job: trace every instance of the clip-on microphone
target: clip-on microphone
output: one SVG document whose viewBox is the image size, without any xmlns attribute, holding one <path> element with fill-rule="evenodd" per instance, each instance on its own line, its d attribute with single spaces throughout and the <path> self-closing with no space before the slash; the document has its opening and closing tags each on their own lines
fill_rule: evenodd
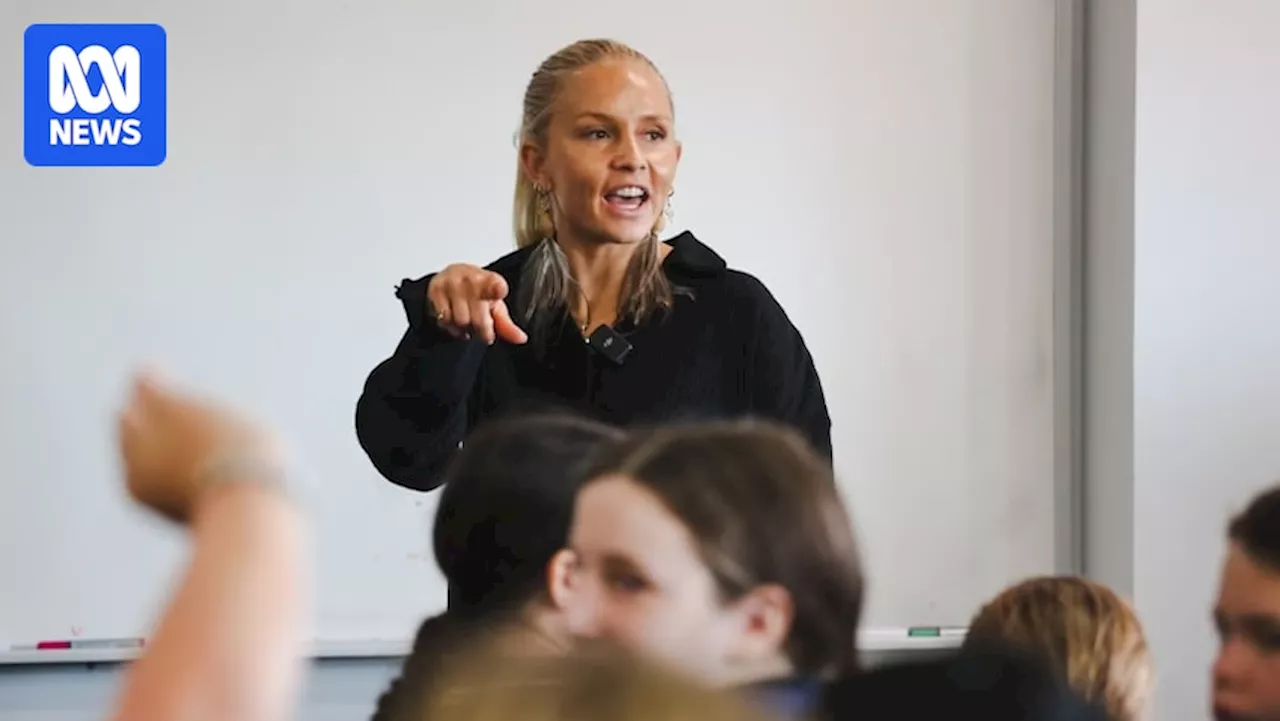
<svg viewBox="0 0 1280 721">
<path fill-rule="evenodd" d="M 632 344 L 627 341 L 623 335 L 606 325 L 600 325 L 586 340 L 588 346 L 611 361 L 617 366 L 621 366 L 633 348 Z"/>
</svg>

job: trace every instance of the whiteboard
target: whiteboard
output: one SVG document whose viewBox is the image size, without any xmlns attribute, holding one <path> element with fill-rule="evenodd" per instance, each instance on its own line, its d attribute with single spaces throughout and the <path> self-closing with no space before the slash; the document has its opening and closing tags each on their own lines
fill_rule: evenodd
<svg viewBox="0 0 1280 721">
<path fill-rule="evenodd" d="M 674 233 L 685 228 L 770 287 L 808 340 L 828 395 L 838 473 L 866 556 L 869 630 L 965 623 L 978 603 L 1012 579 L 1060 568 L 1064 553 L 1060 383 L 1064 369 L 1055 293 L 1061 294 L 1060 20 L 1050 0 L 869 0 L 795 3 L 655 0 L 643 9 L 574 0 L 451 3 L 239 2 L 179 7 L 122 0 L 109 12 L 85 0 L 5 5 L 0 31 L 12 39 L 30 22 L 157 21 L 168 30 L 169 160 L 159 169 L 30 169 L 20 156 L 20 73 L 0 74 L 3 187 L 0 214 L 0 648 L 46 639 L 144 636 L 185 560 L 183 536 L 129 505 L 121 491 L 112 435 L 112 417 L 136 362 L 154 361 L 185 382 L 251 409 L 285 430 L 307 468 L 302 488 L 316 537 L 317 647 L 410 637 L 418 619 L 444 606 L 445 587 L 430 558 L 428 530 L 436 496 L 399 489 L 377 475 L 353 435 L 354 405 L 367 373 L 392 351 L 405 327 L 393 285 L 455 261 L 487 262 L 511 249 L 509 210 L 515 167 L 513 141 L 523 84 L 542 57 L 579 37 L 610 36 L 633 44 L 656 60 L 673 87 L 685 155 L 676 184 Z"/>
</svg>

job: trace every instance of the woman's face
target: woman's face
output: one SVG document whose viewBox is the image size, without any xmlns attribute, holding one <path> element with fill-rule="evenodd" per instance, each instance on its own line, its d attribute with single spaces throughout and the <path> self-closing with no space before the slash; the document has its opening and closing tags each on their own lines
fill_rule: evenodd
<svg viewBox="0 0 1280 721">
<path fill-rule="evenodd" d="M 522 160 L 529 175 L 553 193 L 553 215 L 558 233 L 599 242 L 634 243 L 645 239 L 658 222 L 671 191 L 682 148 L 674 135 L 673 111 L 664 81 L 647 63 L 634 59 L 609 59 L 569 74 L 552 106 L 545 147 L 527 144 L 522 149 Z"/>
<path fill-rule="evenodd" d="M 741 652 L 742 640 L 746 633 L 744 615 L 734 604 L 722 604 L 713 577 L 701 559 L 689 530 L 653 493 L 625 477 L 609 476 L 589 483 L 578 496 L 570 541 L 577 562 L 573 613 L 576 635 L 610 640 L 644 656 L 664 662 L 711 683 L 734 683 L 733 661 Z"/>
</svg>

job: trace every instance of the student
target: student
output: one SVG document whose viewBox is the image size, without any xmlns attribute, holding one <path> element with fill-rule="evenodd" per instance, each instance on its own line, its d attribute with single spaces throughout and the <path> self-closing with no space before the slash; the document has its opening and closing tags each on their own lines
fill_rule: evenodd
<svg viewBox="0 0 1280 721">
<path fill-rule="evenodd" d="M 1033 577 L 1005 590 L 981 608 L 970 624 L 965 644 L 1003 642 L 1039 654 L 1061 673 L 1079 696 L 1106 709 L 1110 721 L 1141 721 L 1147 717 L 1154 673 L 1143 628 L 1131 606 L 1106 586 L 1077 576 Z"/>
<path fill-rule="evenodd" d="M 622 427 L 686 418 L 762 415 L 798 428 L 824 457 L 831 457 L 830 422 L 821 384 L 804 340 L 768 289 L 752 275 L 729 268 L 719 255 L 688 232 L 660 241 L 681 154 L 670 93 L 652 61 L 627 45 L 607 40 L 582 40 L 549 56 L 531 77 L 524 98 L 514 209 L 517 250 L 483 267 L 459 262 L 398 287 L 409 325 L 392 355 L 370 373 L 356 408 L 356 435 L 375 467 L 392 482 L 421 491 L 438 487 L 446 463 L 470 430 L 486 419 L 513 409 L 563 408 Z"/>
<path fill-rule="evenodd" d="M 613 654 L 585 656 L 576 654 L 557 658 L 517 659 L 502 655 L 482 654 L 468 660 L 441 682 L 448 692 L 426 687 L 421 697 L 392 721 L 768 721 L 769 715 L 759 714 L 730 695 L 714 692 L 666 669 Z"/>
<path fill-rule="evenodd" d="M 579 585 L 570 602 L 577 635 L 608 639 L 711 684 L 742 687 L 785 714 L 803 715 L 816 703 L 822 677 L 851 673 L 857 666 L 856 633 L 861 608 L 863 583 L 852 528 L 826 462 L 795 430 L 764 421 L 721 421 L 697 425 L 668 427 L 639 432 L 603 453 L 577 500 L 569 546 L 578 560 Z"/>
<path fill-rule="evenodd" d="M 576 494 L 584 479 L 585 465 L 602 444 L 622 438 L 619 431 L 591 421 L 567 416 L 535 415 L 494 421 L 477 430 L 451 464 L 437 509 L 433 532 L 435 559 L 450 587 L 449 611 L 423 622 L 401 676 L 379 700 L 374 721 L 392 718 L 407 689 L 426 685 L 453 653 L 468 649 L 473 639 L 484 633 L 496 634 L 504 650 L 517 656 L 560 654 L 569 648 L 569 622 L 564 611 L 565 595 L 572 590 L 569 572 L 572 562 L 566 548 Z"/>
<path fill-rule="evenodd" d="M 1214 715 L 1220 721 L 1280 721 L 1280 486 L 1259 494 L 1229 525 L 1227 535 L 1229 543 L 1221 574 L 1214 615 L 1220 646 L 1212 674 Z"/>
<path fill-rule="evenodd" d="M 835 680 L 825 690 L 821 707 L 817 716 L 825 721 L 883 721 L 927 720 L 984 721 L 1110 721 L 1104 709 L 1079 698 L 1042 657 L 995 644 L 972 644 L 959 652 L 928 660 L 895 663 Z"/>
<path fill-rule="evenodd" d="M 119 439 L 128 491 L 138 503 L 187 528 L 194 548 L 182 578 L 141 658 L 129 667 L 112 719 L 116 721 L 151 721 L 157 719 L 235 719 L 239 721 L 284 721 L 291 718 L 302 670 L 300 649 L 309 621 L 308 542 L 302 517 L 288 496 L 284 459 L 273 433 L 231 412 L 171 390 L 149 376 L 139 379 L 119 420 Z"/>
</svg>

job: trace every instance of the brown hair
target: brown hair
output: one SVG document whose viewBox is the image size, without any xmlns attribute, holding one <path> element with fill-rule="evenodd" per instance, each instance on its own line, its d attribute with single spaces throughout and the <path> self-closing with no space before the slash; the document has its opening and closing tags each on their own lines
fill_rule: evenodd
<svg viewBox="0 0 1280 721">
<path fill-rule="evenodd" d="M 1150 695 L 1153 677 L 1152 664 L 1142 626 L 1130 605 L 1106 586 L 1079 577 L 1060 576 L 1034 578 L 1008 588 L 984 606 L 972 620 L 965 645 L 991 641 L 1007 643 L 1042 655 L 1065 675 L 1070 686 L 1085 699 L 1104 707 L 1112 721 L 1137 721 L 1143 718 Z"/>
<path fill-rule="evenodd" d="M 571 300 L 572 294 L 577 292 L 567 261 L 555 239 L 555 229 L 548 196 L 537 187 L 518 161 L 514 199 L 513 226 L 517 247 L 537 246 L 523 270 L 521 297 L 524 320 L 529 322 L 540 311 L 555 308 Z M 640 52 L 620 42 L 604 39 L 586 39 L 566 46 L 544 60 L 531 77 L 524 96 L 519 146 L 529 142 L 545 149 L 554 103 L 571 73 L 602 61 L 612 59 L 634 59 L 645 63 L 662 77 L 655 64 Z M 658 233 L 662 228 L 661 215 L 655 228 L 633 256 L 624 278 L 620 297 L 619 316 L 637 324 L 657 310 L 670 308 L 673 304 L 673 290 L 662 269 Z"/>
<path fill-rule="evenodd" d="M 1280 486 L 1263 492 L 1253 498 L 1245 510 L 1232 519 L 1228 528 L 1228 538 L 1240 546 L 1251 559 L 1275 572 L 1280 571 Z"/>
<path fill-rule="evenodd" d="M 419 701 L 406 708 L 394 721 L 536 721 L 654 721 L 764 721 L 764 717 L 739 698 L 703 687 L 655 664 L 617 654 L 522 658 L 487 651 L 471 655 L 459 670 L 429 689 L 417 689 Z"/>
<path fill-rule="evenodd" d="M 862 607 L 863 579 L 852 526 L 828 464 L 797 431 L 768 421 L 738 420 L 658 428 L 634 433 L 628 440 L 608 451 L 591 476 L 623 475 L 654 493 L 689 529 L 725 600 L 736 599 L 762 584 L 776 584 L 788 590 L 795 610 L 784 651 L 797 671 L 805 674 L 846 673 L 857 669 L 856 633 Z"/>
</svg>

